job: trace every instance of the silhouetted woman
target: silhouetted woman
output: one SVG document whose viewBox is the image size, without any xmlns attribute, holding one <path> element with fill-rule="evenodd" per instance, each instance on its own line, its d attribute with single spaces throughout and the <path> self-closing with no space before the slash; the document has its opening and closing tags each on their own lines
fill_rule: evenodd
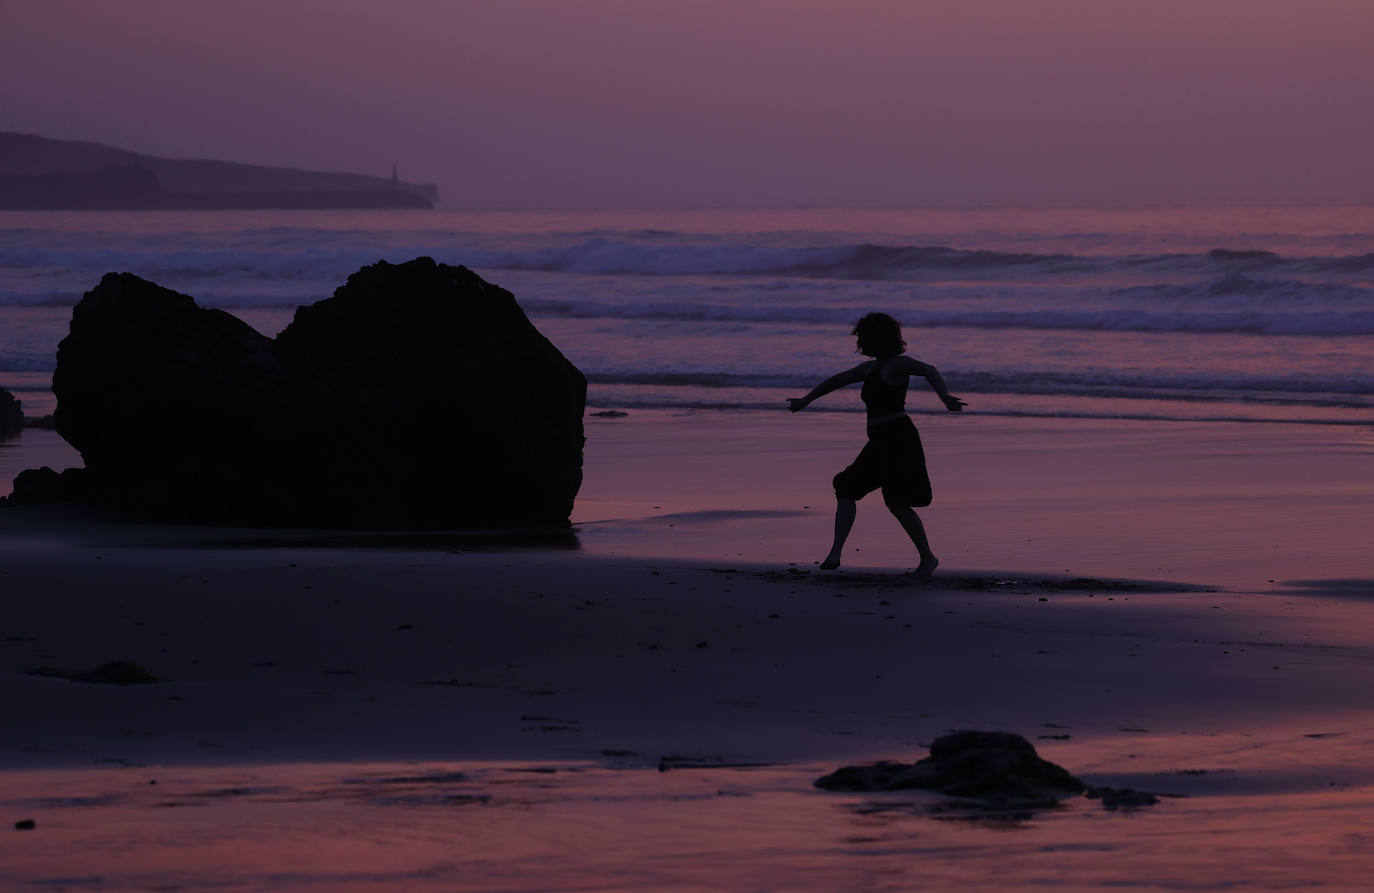
<svg viewBox="0 0 1374 893">
<path fill-rule="evenodd" d="M 842 549 L 855 520 L 857 500 L 881 487 L 885 505 L 899 521 L 918 551 L 920 560 L 914 573 L 928 577 L 939 564 L 929 545 L 922 522 L 912 508 L 930 505 L 932 493 L 919 434 L 903 408 L 910 376 L 924 377 L 949 411 L 961 411 L 966 403 L 950 394 L 935 367 L 903 355 L 906 347 L 899 322 L 885 313 L 870 313 L 861 318 L 851 331 L 857 338 L 857 352 L 875 358 L 824 380 L 803 398 L 791 398 L 788 402 L 792 412 L 800 411 L 817 398 L 846 385 L 863 382 L 861 397 L 866 406 L 868 442 L 854 461 L 833 479 L 837 503 L 833 546 L 820 568 L 833 569 L 840 565 Z"/>
</svg>

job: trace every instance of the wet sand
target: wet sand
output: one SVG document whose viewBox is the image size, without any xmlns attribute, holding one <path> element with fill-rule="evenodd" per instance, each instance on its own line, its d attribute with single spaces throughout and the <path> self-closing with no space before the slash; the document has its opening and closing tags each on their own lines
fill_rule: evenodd
<svg viewBox="0 0 1374 893">
<path fill-rule="evenodd" d="M 937 493 L 925 518 L 943 567 L 929 582 L 906 576 L 910 548 L 880 505 L 865 503 L 841 572 L 814 568 L 828 543 L 828 479 L 855 450 L 853 414 L 632 415 L 592 422 L 574 549 L 435 535 L 350 539 L 326 534 L 133 526 L 52 509 L 0 511 L 0 703 L 4 704 L 0 789 L 6 823 L 35 820 L 0 866 L 0 886 L 112 890 L 156 886 L 360 890 L 863 889 L 1060 887 L 1358 889 L 1374 842 L 1374 771 L 1365 759 L 1374 736 L 1374 573 L 1363 541 L 1371 523 L 1370 436 L 1359 429 L 920 417 Z M 1146 809 L 1111 812 L 1084 798 L 1036 815 L 948 814 L 937 795 L 836 795 L 811 790 L 810 780 L 844 762 L 919 758 L 934 736 L 965 727 L 1016 731 L 1085 781 L 1178 795 Z M 153 685 L 101 686 L 29 671 L 84 671 L 110 660 L 138 661 L 160 680 Z"/>
</svg>

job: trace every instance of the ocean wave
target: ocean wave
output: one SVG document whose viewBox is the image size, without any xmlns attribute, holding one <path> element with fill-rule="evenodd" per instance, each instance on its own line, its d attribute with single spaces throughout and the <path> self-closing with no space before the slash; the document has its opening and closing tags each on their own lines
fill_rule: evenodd
<svg viewBox="0 0 1374 893">
<path fill-rule="evenodd" d="M 1032 376 L 1019 373 L 969 371 L 950 373 L 947 377 L 957 383 L 957 388 L 972 393 L 1006 393 L 1215 402 L 1240 400 L 1257 403 L 1314 405 L 1334 407 L 1371 407 L 1374 403 L 1374 375 L 1342 374 L 1338 377 L 1283 377 L 1272 375 L 1169 373 L 1144 374 L 1136 373 L 1042 371 Z"/>
<path fill-rule="evenodd" d="M 1246 262 L 1265 263 L 1278 260 L 1279 256 L 1276 252 L 1256 249 L 1243 249 L 1239 250 L 1218 248 L 1207 251 L 1207 257 L 1212 260 L 1227 262 Z"/>
<path fill-rule="evenodd" d="M 982 372 L 947 369 L 943 374 L 952 390 L 962 392 L 1198 401 L 1243 400 L 1261 403 L 1364 407 L 1374 406 L 1374 376 L 1349 374 L 1336 378 L 1288 378 L 1269 375 L 1149 374 L 1130 373 L 1027 371 Z M 590 385 L 624 385 L 649 388 L 752 389 L 768 388 L 807 391 L 815 384 L 815 373 L 766 372 L 754 374 L 707 371 L 584 371 Z"/>
<path fill-rule="evenodd" d="M 1111 294 L 1122 297 L 1158 298 L 1174 301 L 1192 301 L 1222 298 L 1238 298 L 1252 304 L 1258 299 L 1270 303 L 1306 305 L 1316 303 L 1358 303 L 1364 306 L 1374 306 L 1374 289 L 1356 285 L 1287 279 L 1261 279 L 1239 273 L 1232 273 L 1222 276 L 1190 283 L 1176 284 L 1171 283 L 1140 285 L 1114 289 Z"/>
<path fill-rule="evenodd" d="M 1374 273 L 1374 253 L 1329 257 L 1287 257 L 1262 249 L 1214 249 L 1200 253 L 1109 255 L 1022 252 L 932 245 L 891 245 L 868 242 L 806 245 L 765 235 L 755 239 L 706 236 L 657 231 L 638 231 L 594 236 L 572 244 L 495 249 L 472 244 L 472 236 L 460 233 L 410 233 L 411 241 L 370 241 L 368 233 L 303 233 L 285 240 L 248 239 L 236 244 L 187 245 L 174 239 L 83 246 L 12 238 L 0 244 L 0 269 L 102 272 L 124 269 L 158 281 L 157 276 L 195 282 L 222 279 L 312 280 L 338 284 L 344 276 L 381 258 L 398 262 L 422 255 L 479 269 L 640 276 L 768 276 L 866 280 L 995 280 L 1015 276 L 1091 276 L 1155 270 L 1205 275 L 1238 273 L 1298 276 L 1348 276 Z"/>
<path fill-rule="evenodd" d="M 784 248 L 745 243 L 699 244 L 646 244 L 596 237 L 576 245 L 539 251 L 475 251 L 462 253 L 464 264 L 482 268 L 611 275 L 769 275 L 862 280 L 942 278 L 957 279 L 1002 278 L 1009 274 L 1051 276 L 1082 274 L 1108 274 L 1145 269 L 1172 269 L 1182 273 L 1285 271 L 1310 275 L 1374 273 L 1374 253 L 1337 257 L 1287 258 L 1266 250 L 1213 249 L 1201 254 L 1078 255 L 953 248 L 944 246 L 909 246 L 862 243 L 851 245 Z"/>
<path fill-rule="evenodd" d="M 22 354 L 0 353 L 0 372 L 13 373 L 35 373 L 52 372 L 56 366 L 56 360 L 55 355 L 41 356 Z"/>
<path fill-rule="evenodd" d="M 1046 273 L 1081 272 L 1099 267 L 1099 260 L 1058 254 L 1052 255 L 957 249 L 940 246 L 886 246 L 867 243 L 840 246 L 782 247 L 743 243 L 703 244 L 644 244 L 596 237 L 574 246 L 531 252 L 509 251 L 479 251 L 463 253 L 463 263 L 478 268 L 609 275 L 762 275 L 849 279 L 905 278 L 921 274 L 937 273 L 949 276 L 983 275 L 1014 270 L 1036 270 Z"/>
<path fill-rule="evenodd" d="M 80 299 L 81 295 L 72 291 L 58 290 L 39 290 L 31 292 L 17 292 L 13 291 L 0 293 L 0 307 L 68 308 L 72 307 Z"/>
<path fill-rule="evenodd" d="M 421 255 L 434 254 L 434 246 L 382 247 L 377 246 L 277 247 L 266 249 L 246 246 L 191 248 L 179 247 L 160 250 L 142 245 L 126 247 L 52 248 L 22 247 L 0 248 L 0 270 L 23 271 L 29 275 L 42 274 L 69 279 L 89 279 L 91 288 L 106 271 L 130 272 L 157 282 L 173 280 L 195 282 L 273 280 L 327 280 L 339 285 L 347 275 L 382 258 L 399 262 Z"/>
<path fill-rule="evenodd" d="M 711 288 L 677 289 L 660 291 L 620 289 L 624 300 L 604 299 L 595 291 L 543 287 L 516 295 L 520 305 L 532 319 L 606 320 L 753 325 L 849 325 L 876 301 L 910 327 L 1284 336 L 1362 336 L 1374 334 L 1374 288 L 1294 280 L 1264 280 L 1236 274 L 1181 284 L 1160 283 L 1105 290 L 1079 286 L 1069 288 L 1035 285 L 999 286 L 996 291 L 962 292 L 928 284 L 879 295 L 847 294 L 823 290 L 776 297 L 774 288 L 761 286 L 753 297 L 748 289 L 726 289 L 718 303 Z M 154 278 L 159 284 L 192 295 L 200 305 L 238 312 L 253 310 L 289 310 L 324 299 L 333 291 L 323 283 L 222 279 L 189 285 L 174 278 Z M 27 291 L 11 288 L 0 291 L 0 307 L 70 308 L 93 283 L 66 290 L 45 285 Z"/>
<path fill-rule="evenodd" d="M 1149 309 L 1139 305 L 1079 310 L 1049 309 L 1001 309 L 976 307 L 947 309 L 893 308 L 905 326 L 928 328 L 955 327 L 1010 329 L 1220 334 L 1254 334 L 1278 336 L 1334 336 L 1374 334 L 1374 310 L 1255 309 L 1240 307 L 1225 309 Z M 521 305 L 531 317 L 753 323 L 849 324 L 857 317 L 853 307 L 790 305 L 732 305 L 671 301 L 619 304 L 593 300 L 521 299 Z"/>
</svg>

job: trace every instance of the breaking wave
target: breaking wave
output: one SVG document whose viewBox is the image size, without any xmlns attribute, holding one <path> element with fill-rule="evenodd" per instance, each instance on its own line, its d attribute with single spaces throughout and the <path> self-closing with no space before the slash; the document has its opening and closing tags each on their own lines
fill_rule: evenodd
<svg viewBox="0 0 1374 893">
<path fill-rule="evenodd" d="M 563 246 L 497 250 L 472 245 L 462 234 L 437 232 L 403 243 L 370 243 L 365 234 L 307 233 L 274 244 L 265 239 L 252 244 L 187 246 L 150 243 L 95 247 L 39 246 L 30 240 L 0 245 L 0 269 L 47 270 L 56 275 L 81 273 L 94 284 L 103 272 L 127 270 L 155 280 L 251 282 L 255 280 L 325 283 L 329 292 L 348 274 L 381 258 L 397 262 L 423 255 L 479 269 L 638 276 L 787 276 L 854 280 L 999 279 L 1010 276 L 1107 275 L 1158 269 L 1184 274 L 1225 276 L 1232 273 L 1302 276 L 1374 274 L 1374 253 L 1330 257 L 1288 258 L 1270 251 L 1218 249 L 1194 254 L 1085 255 L 1002 251 L 925 245 L 886 245 L 867 242 L 836 245 L 771 245 L 768 236 L 746 242 L 668 233 L 624 233 L 619 239 L 596 236 Z"/>
<path fill-rule="evenodd" d="M 1286 259 L 1272 252 L 1215 249 L 1203 254 L 1156 254 L 1113 256 L 1025 253 L 932 246 L 890 246 L 867 243 L 828 247 L 777 248 L 750 244 L 644 244 L 596 238 L 569 247 L 531 252 L 491 251 L 469 252 L 463 262 L 483 268 L 610 275 L 764 275 L 848 279 L 997 278 L 1012 274 L 1030 275 L 1101 274 L 1145 268 L 1170 268 L 1185 272 L 1205 272 L 1289 270 L 1305 274 L 1374 272 L 1374 253 L 1339 257 Z"/>
<path fill-rule="evenodd" d="M 1216 285 L 1202 284 L 1194 286 L 1149 286 L 1124 290 L 1115 294 L 1137 299 L 1082 309 L 1037 308 L 1031 295 L 1025 309 L 970 307 L 923 308 L 917 303 L 896 308 L 904 325 L 926 328 L 953 327 L 1079 331 L 1332 336 L 1374 334 L 1374 309 L 1360 309 L 1374 306 L 1374 290 L 1337 286 L 1286 284 L 1271 291 L 1286 298 L 1277 307 L 1251 304 L 1211 306 L 1201 299 L 1234 292 L 1215 292 Z M 617 303 L 587 299 L 568 300 L 535 298 L 520 301 L 527 313 L 536 318 L 608 319 L 769 324 L 848 324 L 857 317 L 853 306 L 754 304 L 722 304 L 669 300 Z M 1200 299 L 1187 306 L 1157 306 L 1189 298 Z M 1354 307 L 1331 308 L 1333 294 Z M 1151 297 L 1162 299 L 1154 302 L 1138 300 Z"/>
</svg>

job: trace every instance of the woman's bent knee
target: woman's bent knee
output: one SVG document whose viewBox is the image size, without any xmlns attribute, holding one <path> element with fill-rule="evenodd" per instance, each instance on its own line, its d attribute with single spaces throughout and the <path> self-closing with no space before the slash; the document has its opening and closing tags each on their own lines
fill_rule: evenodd
<svg viewBox="0 0 1374 893">
<path fill-rule="evenodd" d="M 833 478 L 832 484 L 836 498 L 840 500 L 858 501 L 864 494 L 860 493 L 856 494 L 852 483 L 847 480 L 845 474 L 842 472 Z"/>
</svg>

